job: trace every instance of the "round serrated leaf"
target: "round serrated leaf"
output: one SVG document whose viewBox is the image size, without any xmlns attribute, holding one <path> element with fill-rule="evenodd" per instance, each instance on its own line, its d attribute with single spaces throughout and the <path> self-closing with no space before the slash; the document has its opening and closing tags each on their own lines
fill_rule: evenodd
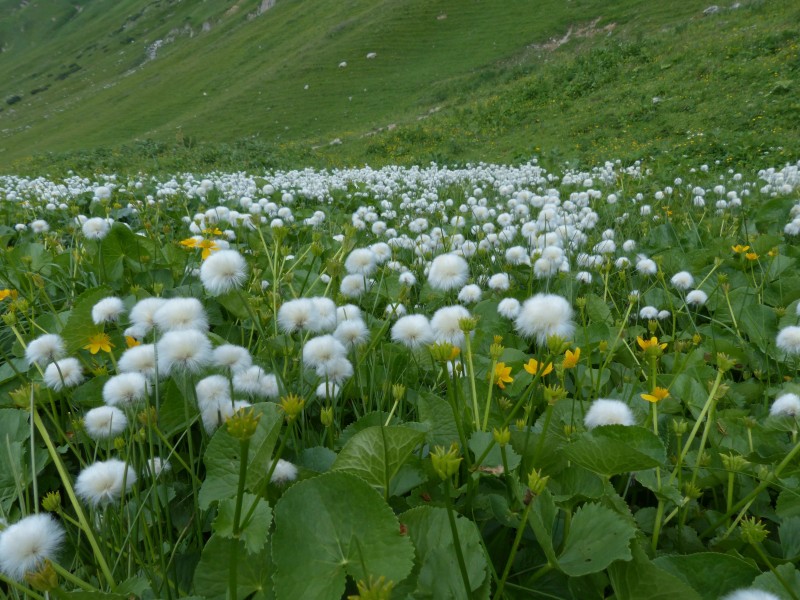
<svg viewBox="0 0 800 600">
<path fill-rule="evenodd" d="M 273 559 L 276 567 L 274 582 L 277 600 L 302 598 L 310 600 L 339 600 L 344 592 L 346 576 L 350 575 L 355 581 L 365 581 L 383 576 L 388 580 L 399 582 L 409 575 L 413 566 L 414 548 L 409 538 L 401 535 L 399 522 L 390 508 L 370 485 L 355 475 L 341 472 L 329 472 L 314 478 L 296 483 L 282 497 L 274 509 Z"/>
<path fill-rule="evenodd" d="M 611 475 L 652 468 L 663 465 L 666 459 L 666 452 L 663 442 L 651 431 L 642 427 L 615 425 L 609 425 L 596 428 L 582 434 L 563 449 L 567 457 L 575 463 L 593 472 L 604 475 Z"/>
<path fill-rule="evenodd" d="M 412 509 L 401 515 L 400 520 L 407 527 L 408 533 L 416 548 L 416 576 L 417 582 L 414 598 L 449 598 L 463 599 L 465 592 L 464 584 L 455 558 L 455 546 L 446 510 L 438 507 L 423 506 Z M 486 578 L 487 560 L 481 544 L 480 534 L 474 522 L 459 515 L 456 519 L 456 526 L 472 593 L 478 589 Z"/>
<path fill-rule="evenodd" d="M 563 552 L 558 558 L 558 567 L 569 576 L 578 577 L 603 570 L 616 560 L 631 561 L 630 541 L 635 537 L 636 528 L 616 512 L 599 504 L 590 503 L 582 506 L 575 512 Z"/>
</svg>

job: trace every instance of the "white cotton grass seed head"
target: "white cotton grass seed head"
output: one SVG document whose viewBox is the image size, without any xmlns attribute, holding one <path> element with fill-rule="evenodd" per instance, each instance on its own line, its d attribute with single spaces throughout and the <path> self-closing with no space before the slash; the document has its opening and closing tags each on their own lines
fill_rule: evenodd
<svg viewBox="0 0 800 600">
<path fill-rule="evenodd" d="M 229 379 L 221 375 L 211 375 L 198 381 L 195 387 L 198 407 L 201 412 L 207 407 L 222 402 L 226 402 L 230 403 L 231 399 Z"/>
<path fill-rule="evenodd" d="M 97 240 L 101 240 L 107 236 L 111 228 L 109 222 L 105 219 L 98 217 L 94 217 L 86 220 L 82 225 L 82 232 L 87 239 Z"/>
<path fill-rule="evenodd" d="M 750 588 L 748 589 L 742 589 L 736 590 L 724 596 L 719 600 L 780 600 L 779 597 L 769 592 L 754 588 Z"/>
<path fill-rule="evenodd" d="M 124 462 L 118 459 L 108 459 L 110 460 L 96 462 L 82 470 L 76 480 L 74 488 L 77 495 L 87 503 L 95 507 L 105 505 L 116 501 L 136 483 L 136 473 Z"/>
<path fill-rule="evenodd" d="M 337 323 L 349 320 L 362 320 L 362 313 L 360 308 L 353 304 L 347 304 L 336 309 Z"/>
<path fill-rule="evenodd" d="M 277 318 L 280 329 L 285 333 L 292 333 L 302 331 L 307 329 L 316 328 L 316 318 L 311 301 L 307 298 L 300 298 L 285 302 L 278 310 L 278 314 Z"/>
<path fill-rule="evenodd" d="M 515 329 L 523 336 L 529 338 L 535 338 L 539 345 L 545 345 L 548 337 L 554 335 L 568 340 L 572 338 L 575 326 L 572 320 L 573 311 L 568 301 L 563 297 L 552 294 L 537 294 L 524 302 L 515 321 Z"/>
<path fill-rule="evenodd" d="M 102 440 L 116 437 L 127 429 L 128 421 L 124 412 L 113 406 L 101 406 L 89 410 L 84 416 L 83 421 L 86 432 L 93 440 Z"/>
<path fill-rule="evenodd" d="M 800 326 L 787 326 L 780 330 L 776 338 L 776 344 L 778 348 L 788 354 L 793 355 L 800 354 Z"/>
<path fill-rule="evenodd" d="M 704 291 L 700 290 L 691 290 L 686 296 L 686 304 L 696 307 L 701 307 L 705 304 L 708 299 L 708 295 Z"/>
<path fill-rule="evenodd" d="M 348 360 L 346 356 L 339 356 L 339 357 L 321 364 L 316 367 L 316 372 L 317 376 L 328 381 L 338 384 L 342 383 L 353 375 L 354 371 L 352 363 Z"/>
<path fill-rule="evenodd" d="M 366 290 L 366 284 L 364 276 L 356 274 L 350 274 L 341 279 L 340 290 L 342 295 L 348 298 L 357 298 L 363 295 Z"/>
<path fill-rule="evenodd" d="M 252 358 L 248 350 L 241 346 L 230 344 L 224 344 L 214 348 L 212 355 L 212 360 L 215 366 L 228 369 L 232 372 L 240 371 L 249 368 L 252 364 Z"/>
<path fill-rule="evenodd" d="M 775 416 L 782 416 L 797 417 L 800 413 L 800 396 L 793 393 L 787 393 L 778 397 L 773 403 L 770 409 L 770 415 Z"/>
<path fill-rule="evenodd" d="M 308 329 L 313 333 L 320 333 L 332 331 L 336 328 L 337 320 L 337 308 L 334 302 L 330 299 L 326 297 L 314 297 L 310 299 L 311 307 L 315 317 Z"/>
<path fill-rule="evenodd" d="M 516 319 L 521 309 L 521 303 L 515 298 L 504 298 L 499 302 L 497 310 L 501 316 L 507 319 Z"/>
<path fill-rule="evenodd" d="M 481 288 L 475 284 L 468 284 L 461 288 L 457 297 L 459 301 L 465 304 L 473 304 L 480 301 L 482 294 Z"/>
<path fill-rule="evenodd" d="M 170 462 L 159 457 L 152 457 L 146 463 L 143 474 L 146 477 L 151 477 L 158 478 L 163 474 L 168 473 L 172 467 Z"/>
<path fill-rule="evenodd" d="M 442 291 L 448 291 L 462 287 L 467 281 L 469 274 L 469 269 L 468 264 L 464 258 L 454 254 L 442 254 L 433 259 L 428 274 L 428 282 L 432 288 Z"/>
<path fill-rule="evenodd" d="M 272 484 L 282 485 L 296 480 L 298 473 L 297 467 L 293 464 L 283 459 L 278 459 L 277 464 L 275 464 L 270 480 Z"/>
<path fill-rule="evenodd" d="M 355 348 L 364 345 L 369 339 L 369 330 L 362 320 L 346 320 L 339 324 L 333 334 L 333 336 L 347 348 Z"/>
<path fill-rule="evenodd" d="M 64 527 L 50 515 L 45 513 L 40 513 L 25 517 L 13 524 L 8 526 L 0 532 L 0 572 L 14 581 L 22 582 L 27 574 L 38 571 L 46 560 L 54 561 L 65 537 Z"/>
<path fill-rule="evenodd" d="M 103 386 L 102 395 L 104 403 L 109 406 L 113 406 L 130 407 L 144 400 L 149 390 L 147 379 L 141 372 L 123 372 L 108 379 Z"/>
<path fill-rule="evenodd" d="M 315 392 L 317 397 L 321 399 L 334 398 L 338 396 L 341 390 L 337 384 L 330 382 L 321 382 L 317 387 Z"/>
<path fill-rule="evenodd" d="M 449 306 L 441 308 L 435 312 L 431 319 L 430 323 L 433 333 L 435 342 L 440 343 L 448 343 L 458 347 L 462 346 L 465 340 L 464 333 L 461 329 L 460 321 L 471 316 L 469 311 L 462 306 Z"/>
<path fill-rule="evenodd" d="M 190 297 L 171 298 L 158 308 L 153 315 L 153 320 L 160 331 L 165 332 L 173 332 L 190 330 L 207 331 L 209 327 L 204 307 L 198 299 Z"/>
<path fill-rule="evenodd" d="M 238 251 L 229 249 L 216 251 L 203 261 L 200 271 L 200 278 L 203 286 L 210 295 L 217 296 L 242 287 L 247 277 L 247 264 L 244 258 Z"/>
<path fill-rule="evenodd" d="M 154 297 L 141 300 L 133 306 L 129 314 L 130 322 L 146 335 L 155 325 L 154 316 L 156 312 L 167 300 L 161 298 Z"/>
<path fill-rule="evenodd" d="M 692 275 L 687 271 L 682 271 L 677 273 L 672 277 L 670 281 L 673 287 L 679 290 L 684 291 L 688 290 L 694 286 L 694 279 Z"/>
<path fill-rule="evenodd" d="M 100 325 L 104 323 L 114 322 L 118 321 L 119 317 L 125 312 L 125 306 L 120 298 L 111 296 L 104 298 L 96 303 L 92 309 L 92 317 L 93 321 L 96 325 Z"/>
<path fill-rule="evenodd" d="M 63 338 L 56 334 L 46 334 L 37 338 L 29 343 L 26 349 L 26 359 L 30 365 L 35 364 L 42 366 L 46 365 L 65 356 L 66 352 L 66 347 Z"/>
<path fill-rule="evenodd" d="M 407 314 L 407 310 L 404 304 L 399 302 L 391 302 L 386 305 L 384 312 L 385 316 L 390 319 L 395 319 L 403 316 Z"/>
<path fill-rule="evenodd" d="M 655 275 L 658 270 L 656 263 L 651 259 L 647 258 L 643 258 L 636 263 L 636 269 L 641 275 L 650 276 Z"/>
<path fill-rule="evenodd" d="M 394 342 L 400 343 L 407 347 L 414 349 L 428 345 L 433 341 L 434 335 L 429 320 L 423 315 L 416 314 L 400 317 L 393 326 L 391 330 L 391 337 Z"/>
<path fill-rule="evenodd" d="M 46 386 L 56 391 L 66 388 L 76 386 L 82 382 L 84 378 L 82 367 L 79 361 L 75 358 L 69 357 L 50 363 L 44 372 L 43 380 Z"/>
<path fill-rule="evenodd" d="M 197 373 L 211 361 L 212 353 L 211 345 L 205 333 L 195 330 L 179 330 L 166 332 L 157 344 L 158 366 L 160 376 L 166 377 L 175 372 L 184 372 Z"/>
<path fill-rule="evenodd" d="M 138 373 L 150 380 L 154 380 L 156 373 L 156 363 L 155 346 L 152 344 L 143 344 L 126 349 L 118 361 L 118 367 L 121 373 Z"/>
<path fill-rule="evenodd" d="M 241 393 L 251 396 L 260 396 L 262 388 L 262 379 L 267 375 L 261 366 L 254 365 L 250 367 L 239 371 L 234 374 L 232 382 L 235 391 Z"/>
<path fill-rule="evenodd" d="M 344 345 L 332 335 L 324 335 L 309 339 L 304 345 L 302 354 L 304 363 L 306 367 L 315 369 L 319 367 L 346 355 L 347 351 Z"/>
<path fill-rule="evenodd" d="M 631 409 L 622 401 L 610 399 L 598 399 L 593 402 L 586 414 L 584 420 L 585 427 L 590 430 L 598 426 L 613 425 L 619 425 L 630 426 L 634 424 L 634 418 Z"/>
<path fill-rule="evenodd" d="M 657 308 L 648 305 L 641 308 L 639 312 L 639 317 L 643 320 L 652 320 L 657 319 L 659 312 Z"/>
<path fill-rule="evenodd" d="M 356 248 L 350 252 L 345 261 L 344 265 L 348 274 L 352 274 L 364 276 L 369 276 L 376 270 L 377 262 L 377 258 L 374 252 L 367 248 Z"/>
</svg>

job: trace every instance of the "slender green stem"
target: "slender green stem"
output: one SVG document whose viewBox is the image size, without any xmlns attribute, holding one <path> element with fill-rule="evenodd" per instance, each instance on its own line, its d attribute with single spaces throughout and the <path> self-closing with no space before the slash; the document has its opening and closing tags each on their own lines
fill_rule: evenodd
<svg viewBox="0 0 800 600">
<path fill-rule="evenodd" d="M 751 545 L 770 570 L 789 595 L 794 600 L 800 600 L 795 591 L 780 574 L 776 569 L 764 551 L 759 543 L 751 543 Z"/>
<path fill-rule="evenodd" d="M 472 405 L 474 425 L 476 431 L 482 430 L 481 426 L 476 387 L 472 353 L 470 332 L 466 332 L 465 335 L 465 349 L 467 373 L 470 384 L 470 390 L 472 398 Z"/>
<path fill-rule="evenodd" d="M 237 596 L 238 556 L 241 512 L 246 480 L 250 440 L 250 438 L 240 439 L 240 467 L 235 507 L 232 526 L 234 543 L 232 547 L 229 574 L 229 596 L 230 600 L 237 600 Z"/>
<path fill-rule="evenodd" d="M 107 582 L 112 590 L 116 588 L 116 584 L 103 554 L 75 494 L 69 477 L 58 453 L 54 446 L 44 425 L 34 407 L 33 418 L 36 426 L 47 448 L 51 458 L 58 472 L 67 494 L 84 532 L 91 546 L 97 562 Z"/>
<path fill-rule="evenodd" d="M 489 373 L 489 382 L 486 403 L 484 409 L 484 415 L 482 427 L 482 431 L 486 430 L 488 426 L 488 421 L 492 402 L 494 383 L 494 376 L 495 368 L 497 363 L 496 359 L 492 358 Z"/>
<path fill-rule="evenodd" d="M 451 495 L 451 487 L 450 478 L 445 479 L 445 500 L 448 518 L 452 534 L 455 551 L 465 590 L 465 598 L 470 598 L 472 594 L 468 575 L 458 534 Z"/>
<path fill-rule="evenodd" d="M 511 550 L 499 582 L 494 596 L 494 600 L 498 600 L 503 597 L 503 593 L 506 581 L 509 575 L 523 534 L 525 529 L 530 511 L 535 501 L 535 495 L 526 506 L 521 517 L 514 540 L 512 544 Z"/>
</svg>

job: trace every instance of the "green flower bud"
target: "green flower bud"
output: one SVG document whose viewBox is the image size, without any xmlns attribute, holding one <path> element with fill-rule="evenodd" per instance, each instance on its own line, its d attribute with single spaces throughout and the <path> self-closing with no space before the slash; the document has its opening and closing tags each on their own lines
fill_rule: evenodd
<svg viewBox="0 0 800 600">
<path fill-rule="evenodd" d="M 463 459 L 459 456 L 460 452 L 457 444 L 453 442 L 449 450 L 437 445 L 431 455 L 432 464 L 435 471 L 440 477 L 443 480 L 449 479 L 458 472 L 460 463 Z"/>
</svg>

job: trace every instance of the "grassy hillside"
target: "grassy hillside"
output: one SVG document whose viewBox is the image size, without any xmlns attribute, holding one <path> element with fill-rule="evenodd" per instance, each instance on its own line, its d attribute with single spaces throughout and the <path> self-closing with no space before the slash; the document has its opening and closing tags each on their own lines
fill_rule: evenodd
<svg viewBox="0 0 800 600">
<path fill-rule="evenodd" d="M 0 0 L 0 168 L 6 171 L 64 167 L 121 169 L 245 167 L 309 163 L 319 165 L 429 161 L 519 160 L 536 153 L 555 159 L 641 158 L 652 154 L 738 160 L 764 151 L 793 153 L 800 146 L 798 90 L 800 7 L 794 0 L 754 1 L 704 17 L 707 0 L 605 2 L 601 0 L 505 0 L 501 3 L 475 0 L 279 0 L 275 3 L 254 0 L 189 2 L 177 0 L 6 1 Z"/>
</svg>

